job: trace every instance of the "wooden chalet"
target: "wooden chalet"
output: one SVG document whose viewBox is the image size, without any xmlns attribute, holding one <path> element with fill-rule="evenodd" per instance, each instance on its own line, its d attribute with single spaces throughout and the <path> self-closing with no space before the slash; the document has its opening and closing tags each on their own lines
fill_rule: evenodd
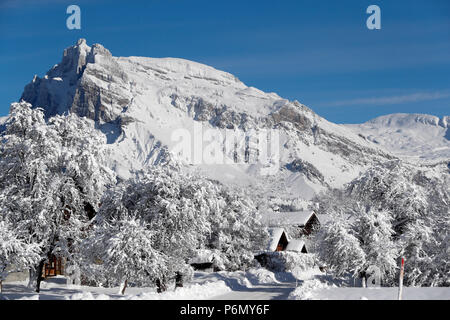
<svg viewBox="0 0 450 320">
<path fill-rule="evenodd" d="M 287 233 L 284 228 L 277 227 L 273 227 L 268 229 L 269 235 L 269 241 L 265 250 L 255 255 L 255 259 L 263 266 L 270 264 L 272 253 L 277 252 L 289 251 L 293 252 L 304 253 L 308 253 L 304 239 L 290 239 Z"/>
<path fill-rule="evenodd" d="M 45 263 L 42 271 L 42 278 L 46 278 L 59 275 L 64 275 L 65 269 L 65 259 L 61 258 L 62 257 L 57 257 L 53 255 L 49 255 L 47 263 Z"/>
<path fill-rule="evenodd" d="M 294 227 L 298 228 L 301 234 L 305 235 L 309 235 L 313 233 L 316 229 L 320 227 L 320 222 L 315 212 L 311 210 L 305 211 L 283 212 L 266 211 L 262 213 L 262 219 L 263 223 L 270 227 Z"/>
</svg>

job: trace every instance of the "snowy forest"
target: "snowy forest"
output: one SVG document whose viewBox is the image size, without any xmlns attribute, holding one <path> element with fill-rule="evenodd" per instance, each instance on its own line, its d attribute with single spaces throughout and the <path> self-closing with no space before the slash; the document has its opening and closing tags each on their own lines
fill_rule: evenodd
<svg viewBox="0 0 450 320">
<path fill-rule="evenodd" d="M 4 131 L 1 136 L 0 163 L 0 271 L 3 279 L 9 271 L 30 269 L 30 285 L 39 293 L 43 266 L 50 254 L 67 258 L 67 272 L 79 283 L 81 273 L 84 281 L 97 286 L 111 286 L 122 284 L 122 294 L 128 285 L 139 286 L 157 285 L 160 292 L 166 290 L 167 282 L 175 278 L 184 281 L 192 278 L 192 270 L 186 262 L 198 249 L 210 249 L 214 254 L 217 266 L 223 270 L 237 270 L 253 265 L 252 251 L 262 246 L 267 235 L 258 218 L 254 204 L 248 199 L 220 184 L 202 177 L 183 174 L 177 164 L 168 164 L 162 168 L 152 168 L 147 171 L 138 172 L 129 180 L 119 181 L 113 172 L 104 165 L 106 155 L 104 136 L 94 130 L 93 122 L 74 115 L 51 117 L 47 122 L 41 109 L 32 109 L 28 103 L 14 103 Z"/>
<path fill-rule="evenodd" d="M 332 218 L 319 232 L 316 236 L 319 257 L 324 260 L 336 275 L 352 274 L 354 276 L 362 276 L 370 266 L 377 266 L 381 272 L 381 281 L 385 286 L 397 286 L 399 271 L 399 257 L 404 257 L 407 262 L 405 266 L 405 284 L 412 286 L 450 286 L 449 235 L 450 225 L 449 212 L 450 196 L 449 189 L 450 183 L 448 175 L 431 177 L 425 172 L 399 160 L 392 160 L 370 169 L 343 189 L 333 189 L 318 196 L 319 212 L 329 213 Z"/>
</svg>

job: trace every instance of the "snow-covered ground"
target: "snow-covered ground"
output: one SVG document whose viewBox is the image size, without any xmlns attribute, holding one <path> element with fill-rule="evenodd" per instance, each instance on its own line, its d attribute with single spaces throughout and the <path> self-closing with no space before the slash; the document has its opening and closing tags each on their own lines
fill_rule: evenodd
<svg viewBox="0 0 450 320">
<path fill-rule="evenodd" d="M 11 300 L 171 300 L 186 299 L 193 300 L 208 299 L 213 296 L 227 293 L 232 290 L 222 280 L 212 279 L 208 281 L 196 282 L 188 284 L 184 287 L 176 289 L 172 288 L 162 294 L 158 294 L 155 287 L 141 288 L 128 287 L 124 296 L 119 293 L 119 287 L 107 288 L 83 286 L 71 285 L 67 285 L 65 277 L 60 276 L 44 281 L 41 285 L 41 291 L 38 295 L 33 289 L 27 288 L 27 282 L 15 282 L 3 284 L 3 294 L 0 294 L 0 299 Z"/>
<path fill-rule="evenodd" d="M 363 288 L 330 286 L 316 279 L 308 281 L 305 281 L 302 286 L 291 292 L 288 299 L 297 300 L 398 300 L 398 288 L 392 287 Z M 403 300 L 450 300 L 450 288 L 446 287 L 404 287 L 402 297 Z"/>
<path fill-rule="evenodd" d="M 366 288 L 340 287 L 330 282 L 334 282 L 329 276 L 325 276 L 317 270 L 306 270 L 296 275 L 298 282 L 293 274 L 288 272 L 273 273 L 265 269 L 251 269 L 247 271 L 225 272 L 196 272 L 193 281 L 176 290 L 171 286 L 168 291 L 161 294 L 157 294 L 155 287 L 140 288 L 128 287 L 125 295 L 119 294 L 119 287 L 107 288 L 67 285 L 65 277 L 60 276 L 49 279 L 41 284 L 41 292 L 38 294 L 26 286 L 27 281 L 5 283 L 3 287 L 3 294 L 0 294 L 0 300 L 156 300 L 298 300 L 397 300 L 398 288 Z M 446 287 L 422 288 L 405 287 L 403 293 L 403 300 L 450 300 L 450 288 Z"/>
<path fill-rule="evenodd" d="M 13 300 L 176 300 L 180 299 L 193 300 L 220 299 L 260 299 L 264 300 L 275 299 L 286 299 L 291 291 L 295 289 L 295 280 L 291 275 L 284 273 L 276 274 L 264 269 L 251 269 L 247 271 L 227 272 L 196 272 L 193 281 L 180 288 L 175 289 L 171 287 L 168 291 L 158 295 L 155 287 L 141 288 L 128 287 L 125 295 L 119 294 L 119 287 L 111 288 L 106 288 L 70 285 L 66 285 L 66 278 L 62 276 L 51 278 L 41 284 L 41 292 L 38 294 L 28 287 L 26 281 L 5 283 L 3 287 L 3 294 L 0 294 L 0 299 Z"/>
</svg>

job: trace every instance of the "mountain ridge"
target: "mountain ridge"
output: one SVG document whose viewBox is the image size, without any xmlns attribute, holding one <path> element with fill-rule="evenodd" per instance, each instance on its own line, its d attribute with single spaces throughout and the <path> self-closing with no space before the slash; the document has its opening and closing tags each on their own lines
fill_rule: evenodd
<svg viewBox="0 0 450 320">
<path fill-rule="evenodd" d="M 350 124 L 345 126 L 351 129 L 355 132 L 380 145 L 390 152 L 400 157 L 410 160 L 432 162 L 450 160 L 450 141 L 449 116 L 444 116 L 440 118 L 436 116 L 424 114 L 415 114 L 397 113 L 378 117 L 361 124 Z"/>
<path fill-rule="evenodd" d="M 276 189 L 287 197 L 301 197 L 308 199 L 318 192 L 330 187 L 339 187 L 355 178 L 370 166 L 397 157 L 393 153 L 378 145 L 350 126 L 334 124 L 321 117 L 300 102 L 287 100 L 274 93 L 267 93 L 246 85 L 233 75 L 196 62 L 174 58 L 115 57 L 103 45 L 95 44 L 89 47 L 84 39 L 80 39 L 77 44 L 64 50 L 62 61 L 51 69 L 42 79 L 36 76 L 25 88 L 21 98 L 36 107 L 43 107 L 47 116 L 70 112 L 95 120 L 98 129 L 106 135 L 112 154 L 110 166 L 123 178 L 129 176 L 130 171 L 161 163 L 169 157 L 182 158 L 171 152 L 176 144 L 172 138 L 174 131 L 181 129 L 192 132 L 196 124 L 201 124 L 204 129 L 253 131 L 267 129 L 280 131 L 280 145 L 279 170 L 273 175 L 262 175 L 264 165 L 242 161 L 231 166 L 203 165 L 187 166 L 187 170 L 201 170 L 203 174 L 226 183 L 248 186 L 259 186 L 261 195 L 268 196 Z M 247 144 L 246 151 L 250 156 L 258 154 L 258 149 Z"/>
</svg>

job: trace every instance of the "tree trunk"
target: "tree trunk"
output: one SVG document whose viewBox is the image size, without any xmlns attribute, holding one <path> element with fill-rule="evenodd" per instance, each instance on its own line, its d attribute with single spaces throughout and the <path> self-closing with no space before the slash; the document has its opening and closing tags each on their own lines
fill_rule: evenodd
<svg viewBox="0 0 450 320">
<path fill-rule="evenodd" d="M 166 279 L 164 275 L 162 280 L 161 287 L 161 288 L 163 292 L 167 290 L 167 288 Z"/>
<path fill-rule="evenodd" d="M 122 291 L 121 289 L 121 294 L 124 295 L 125 293 L 125 291 L 127 287 L 127 281 L 128 281 L 126 278 L 123 284 Z"/>
<path fill-rule="evenodd" d="M 162 292 L 161 287 L 161 283 L 160 279 L 156 279 L 155 283 L 157 288 L 157 293 L 161 293 Z"/>
<path fill-rule="evenodd" d="M 42 274 L 44 266 L 45 260 L 42 260 L 39 264 L 37 270 L 37 277 L 36 288 L 36 292 L 39 293 L 40 291 L 40 286 L 41 282 L 44 278 L 43 279 Z"/>
<path fill-rule="evenodd" d="M 30 288 L 32 288 L 34 285 L 36 278 L 36 271 L 34 267 L 33 267 L 29 269 L 29 276 L 28 283 L 27 287 Z"/>
<path fill-rule="evenodd" d="M 156 281 L 157 291 L 159 293 L 161 293 L 167 290 L 166 289 L 165 277 L 163 277 L 161 281 L 161 279 L 157 279 Z"/>
<path fill-rule="evenodd" d="M 176 280 L 175 285 L 175 290 L 178 287 L 183 287 L 183 275 L 181 273 L 177 272 L 176 275 L 175 282 Z"/>
<path fill-rule="evenodd" d="M 6 268 L 6 265 L 2 264 L 0 268 L 0 295 L 2 292 L 2 284 L 3 280 L 7 278 L 7 273 L 5 272 Z"/>
</svg>

